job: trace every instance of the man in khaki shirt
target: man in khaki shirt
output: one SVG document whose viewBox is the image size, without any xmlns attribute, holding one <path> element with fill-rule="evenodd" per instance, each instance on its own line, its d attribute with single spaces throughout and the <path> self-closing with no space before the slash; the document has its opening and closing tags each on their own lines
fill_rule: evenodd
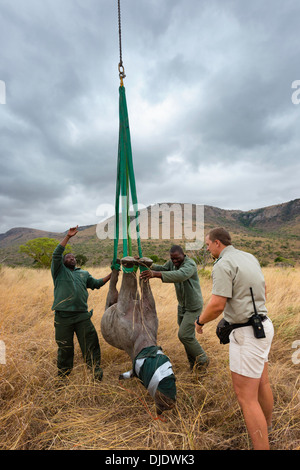
<svg viewBox="0 0 300 470">
<path fill-rule="evenodd" d="M 274 332 L 271 320 L 266 316 L 267 310 L 265 306 L 265 282 L 259 263 L 253 255 L 234 248 L 231 244 L 230 234 L 223 228 L 217 228 L 210 231 L 206 238 L 207 249 L 217 260 L 214 265 L 212 274 L 213 286 L 211 299 L 195 323 L 197 333 L 202 334 L 204 325 L 215 319 L 223 312 L 225 320 L 232 324 L 236 323 L 241 324 L 247 323 L 254 311 L 250 288 L 253 290 L 256 308 L 259 315 L 264 319 L 263 324 L 266 338 L 254 338 L 252 325 L 235 329 L 231 332 L 229 349 L 230 365 L 234 389 L 243 412 L 247 428 L 255 450 L 269 450 L 268 429 L 271 425 L 273 405 L 273 397 L 268 378 L 267 360 Z"/>
<path fill-rule="evenodd" d="M 227 245 L 222 251 L 218 259 L 214 265 L 212 273 L 213 285 L 212 294 L 219 296 L 226 297 L 227 301 L 224 310 L 224 319 L 230 323 L 246 323 L 253 314 L 253 306 L 250 287 L 252 287 L 255 299 L 256 308 L 258 313 L 264 315 L 268 314 L 265 305 L 265 281 L 258 261 L 252 254 L 236 249 L 231 245 Z"/>
</svg>

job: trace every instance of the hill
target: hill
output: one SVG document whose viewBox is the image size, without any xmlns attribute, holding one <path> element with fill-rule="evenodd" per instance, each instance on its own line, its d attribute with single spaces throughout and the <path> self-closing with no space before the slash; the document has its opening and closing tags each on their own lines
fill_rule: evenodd
<svg viewBox="0 0 300 470">
<path fill-rule="evenodd" d="M 273 264 L 275 260 L 285 264 L 299 264 L 300 260 L 300 198 L 285 203 L 247 211 L 222 209 L 211 206 L 204 206 L 204 232 L 216 226 L 224 226 L 231 232 L 234 245 L 239 248 L 255 254 L 263 265 Z M 140 214 L 143 254 L 161 261 L 168 259 L 168 252 L 171 244 L 178 243 L 183 245 L 188 240 L 182 236 L 186 210 L 193 208 L 193 229 L 195 229 L 197 220 L 197 210 L 201 210 L 201 206 L 179 203 L 165 203 L 150 206 L 142 210 Z M 113 240 L 109 238 L 103 239 L 106 230 L 113 227 L 114 218 L 110 218 L 100 224 L 79 227 L 79 232 L 72 241 L 75 254 L 85 254 L 88 258 L 87 265 L 106 265 L 110 263 L 113 253 Z M 18 227 L 10 230 L 0 236 L 0 262 L 13 266 L 20 265 L 31 265 L 31 260 L 25 255 L 18 253 L 19 246 L 34 238 L 45 237 L 53 238 L 59 241 L 64 237 L 64 233 L 43 231 L 35 229 Z M 199 252 L 191 252 L 192 256 L 197 256 Z M 163 226 L 168 228 L 167 232 L 164 232 Z M 165 212 L 160 211 L 164 208 Z"/>
</svg>

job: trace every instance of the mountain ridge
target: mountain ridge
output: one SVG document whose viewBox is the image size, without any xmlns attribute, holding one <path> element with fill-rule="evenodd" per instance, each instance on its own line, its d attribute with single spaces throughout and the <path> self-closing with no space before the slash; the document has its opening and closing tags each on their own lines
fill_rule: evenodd
<svg viewBox="0 0 300 470">
<path fill-rule="evenodd" d="M 260 257 L 271 259 L 279 256 L 294 260 L 297 264 L 300 259 L 300 198 L 283 203 L 245 211 L 234 209 L 224 209 L 204 204 L 204 232 L 216 226 L 224 226 L 231 234 L 235 245 Z M 56 239 L 60 241 L 64 236 L 66 232 L 56 232 L 24 227 L 15 227 L 0 235 L 0 261 L 14 265 L 27 263 L 25 258 L 20 255 L 16 255 L 19 246 L 34 238 L 47 237 Z M 79 231 L 72 241 L 75 251 L 88 254 L 89 262 L 95 265 L 99 263 L 108 263 L 112 253 L 113 240 L 103 240 L 98 238 L 96 231 L 100 227 L 113 223 L 114 215 L 99 224 L 80 226 Z M 150 237 L 142 239 L 142 244 L 146 246 L 146 251 L 154 253 L 159 250 L 161 259 L 167 258 L 170 241 L 175 241 L 172 231 L 176 223 L 182 223 L 174 211 L 173 222 L 171 216 L 171 233 L 168 239 L 159 238 L 152 241 Z M 187 206 L 183 203 L 162 203 L 155 205 L 151 205 L 141 211 L 148 211 L 148 221 L 149 214 L 154 208 L 158 209 L 164 205 L 171 208 L 177 206 L 183 208 Z M 156 212 L 156 220 L 161 226 L 161 217 L 158 217 Z M 196 204 L 188 204 L 196 208 Z M 260 248 L 265 246 L 265 251 Z"/>
</svg>

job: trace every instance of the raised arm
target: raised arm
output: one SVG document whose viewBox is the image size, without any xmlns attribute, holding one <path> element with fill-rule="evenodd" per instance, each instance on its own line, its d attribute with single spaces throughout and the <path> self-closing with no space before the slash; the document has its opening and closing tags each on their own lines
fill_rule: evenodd
<svg viewBox="0 0 300 470">
<path fill-rule="evenodd" d="M 78 229 L 78 224 L 75 228 L 70 228 L 67 234 L 64 238 L 57 246 L 53 253 L 52 258 L 51 267 L 51 271 L 53 279 L 55 279 L 57 275 L 63 264 L 62 257 L 64 250 L 70 238 L 74 236 L 78 232 L 77 227 Z"/>
<path fill-rule="evenodd" d="M 78 230 L 78 224 L 77 226 L 69 229 L 67 234 L 64 238 L 60 243 L 61 246 L 65 247 L 67 244 L 70 238 L 71 238 L 77 234 Z"/>
</svg>

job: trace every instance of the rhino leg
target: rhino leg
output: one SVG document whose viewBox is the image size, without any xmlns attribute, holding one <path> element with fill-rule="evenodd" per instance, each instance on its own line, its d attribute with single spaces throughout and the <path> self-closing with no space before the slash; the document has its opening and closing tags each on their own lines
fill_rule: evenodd
<svg viewBox="0 0 300 470">
<path fill-rule="evenodd" d="M 132 359 L 134 358 L 134 346 L 137 338 L 140 334 L 141 324 L 139 320 L 141 316 L 140 307 L 140 298 L 138 290 L 136 272 L 123 272 L 121 287 L 119 292 L 117 303 L 106 310 L 102 318 L 101 325 L 102 334 L 105 340 L 111 345 L 127 352 Z M 136 260 L 131 257 L 126 257 L 121 260 L 122 265 L 126 268 L 132 268 Z"/>
<path fill-rule="evenodd" d="M 113 269 L 112 272 L 110 281 L 109 286 L 109 288 L 106 300 L 105 310 L 107 310 L 110 306 L 118 302 L 118 297 L 117 284 L 119 276 L 119 270 Z M 118 261 L 116 262 L 120 264 L 120 260 L 116 260 Z"/>
<path fill-rule="evenodd" d="M 151 289 L 150 282 L 144 282 L 140 277 L 140 281 L 141 299 L 142 299 L 141 303 L 141 307 L 143 318 L 145 323 L 152 332 L 156 340 L 157 334 L 158 324 L 158 320 L 155 302 L 153 294 Z M 141 258 L 139 261 L 140 264 L 145 266 L 150 267 L 152 263 L 152 260 L 148 258 Z"/>
<path fill-rule="evenodd" d="M 106 342 L 112 346 L 124 351 L 133 359 L 134 331 L 132 328 L 132 324 L 127 321 L 126 317 L 123 312 L 119 309 L 118 304 L 114 304 L 106 310 L 101 320 L 101 329 L 102 335 Z"/>
<path fill-rule="evenodd" d="M 157 340 L 158 321 L 154 299 L 149 282 L 145 283 L 141 279 L 139 280 L 141 296 L 140 305 L 140 316 L 138 319 L 140 325 L 139 329 L 139 333 L 136 337 L 134 345 L 134 356 L 136 357 L 142 349 L 151 346 L 156 346 Z M 151 266 L 152 262 L 149 258 L 142 258 L 137 262 L 141 265 Z"/>
<path fill-rule="evenodd" d="M 120 308 L 124 313 L 128 313 L 130 317 L 130 312 L 132 309 L 132 301 L 139 301 L 140 299 L 137 282 L 137 277 L 135 272 L 123 272 L 122 282 L 118 298 L 118 303 Z M 121 263 L 125 268 L 132 268 L 136 264 L 136 260 L 132 257 L 128 257 L 122 258 Z"/>
<path fill-rule="evenodd" d="M 149 282 L 144 282 L 140 280 L 140 285 L 141 297 L 138 290 L 137 277 L 135 272 L 131 271 L 129 272 L 123 272 L 122 283 L 116 302 L 108 308 L 106 310 L 102 318 L 101 325 L 102 334 L 105 340 L 111 345 L 128 353 L 132 360 L 145 348 L 157 345 L 157 339 L 158 319 L 154 299 Z M 175 406 L 176 401 L 157 390 L 154 397 L 157 414 L 159 415 Z M 119 273 L 113 271 L 111 279 L 110 290 L 107 301 L 108 306 L 116 291 L 116 285 Z M 126 257 L 121 260 L 122 265 L 126 268 L 132 268 L 137 262 L 133 257 Z M 139 265 L 150 267 L 153 261 L 147 258 L 141 258 L 138 262 Z M 133 376 L 133 370 L 121 375 L 121 379 L 129 378 Z"/>
</svg>

